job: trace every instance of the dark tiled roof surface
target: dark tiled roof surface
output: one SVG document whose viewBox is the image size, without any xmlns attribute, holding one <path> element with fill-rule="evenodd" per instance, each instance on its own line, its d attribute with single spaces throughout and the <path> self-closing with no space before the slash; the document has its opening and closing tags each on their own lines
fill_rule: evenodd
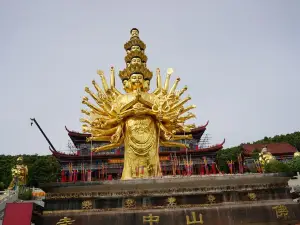
<svg viewBox="0 0 300 225">
<path fill-rule="evenodd" d="M 269 152 L 275 155 L 286 154 L 294 154 L 297 150 L 295 147 L 287 143 L 271 143 L 269 144 L 244 144 L 242 145 L 243 151 L 245 155 L 251 155 L 252 152 L 256 149 L 260 150 L 266 146 Z"/>
</svg>

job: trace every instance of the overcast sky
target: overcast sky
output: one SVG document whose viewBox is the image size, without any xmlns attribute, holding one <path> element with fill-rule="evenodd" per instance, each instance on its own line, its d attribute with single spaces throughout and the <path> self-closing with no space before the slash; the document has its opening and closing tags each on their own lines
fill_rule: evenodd
<svg viewBox="0 0 300 225">
<path fill-rule="evenodd" d="M 158 66 L 164 75 L 168 67 L 174 68 L 173 81 L 177 76 L 181 77 L 180 88 L 188 84 L 188 92 L 192 97 L 191 103 L 196 104 L 197 125 L 203 125 L 209 120 L 207 131 L 212 137 L 211 144 L 221 143 L 226 138 L 225 148 L 245 142 L 251 142 L 269 136 L 294 132 L 300 130 L 300 94 L 299 90 L 300 76 L 300 0 L 280 1 L 254 1 L 198 1 L 76 1 L 24 1 L 2 0 L 0 4 L 0 93 L 1 103 L 0 120 L 1 128 L 0 133 L 1 143 L 0 154 L 49 154 L 48 144 L 35 126 L 31 127 L 29 117 L 35 117 L 57 149 L 67 149 L 68 137 L 64 125 L 71 130 L 80 131 L 81 99 L 84 94 L 84 87 L 91 84 L 93 78 L 99 79 L 95 71 L 102 68 L 108 76 L 110 66 L 114 65 L 117 71 L 123 69 L 125 52 L 123 45 L 129 38 L 130 28 L 137 27 L 140 31 L 140 37 L 147 45 L 148 66 L 153 72 Z M 117 87 L 121 87 L 119 78 Z M 152 80 L 152 89 L 156 83 Z"/>
</svg>

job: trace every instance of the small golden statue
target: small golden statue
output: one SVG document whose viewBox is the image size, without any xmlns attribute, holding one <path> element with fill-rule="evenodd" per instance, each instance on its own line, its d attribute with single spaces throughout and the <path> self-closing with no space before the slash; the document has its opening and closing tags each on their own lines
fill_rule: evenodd
<svg viewBox="0 0 300 225">
<path fill-rule="evenodd" d="M 294 158 L 299 157 L 300 157 L 300 151 L 299 153 L 298 151 L 294 153 Z"/>
<path fill-rule="evenodd" d="M 23 165 L 23 157 L 18 157 L 17 160 L 17 164 L 11 169 L 13 178 L 8 188 L 10 190 L 14 190 L 20 186 L 22 186 L 26 185 L 26 182 L 28 173 L 28 169 L 26 165 Z"/>
<path fill-rule="evenodd" d="M 263 169 L 265 165 L 274 160 L 276 160 L 276 159 L 268 150 L 266 145 L 261 151 L 259 154 L 259 161 L 262 167 Z"/>
<path fill-rule="evenodd" d="M 93 93 L 88 87 L 84 89 L 91 97 L 95 101 L 96 105 L 89 102 L 88 97 L 84 97 L 82 102 L 90 108 L 90 111 L 82 110 L 89 118 L 80 120 L 84 123 L 82 131 L 92 135 L 86 141 L 94 141 L 111 142 L 107 144 L 93 149 L 94 152 L 109 150 L 116 148 L 124 144 L 125 148 L 124 161 L 124 166 L 122 176 L 122 180 L 141 177 L 141 174 L 136 172 L 140 168 L 144 168 L 142 177 L 154 177 L 161 176 L 161 171 L 159 159 L 159 146 L 176 147 L 186 148 L 188 146 L 178 141 L 186 139 L 191 139 L 192 135 L 179 135 L 179 133 L 189 132 L 195 125 L 186 125 L 185 121 L 196 116 L 188 111 L 196 107 L 192 105 L 185 108 L 184 104 L 192 98 L 188 97 L 182 100 L 179 98 L 188 89 L 186 87 L 179 91 L 175 91 L 180 80 L 178 77 L 171 88 L 169 88 L 169 82 L 173 69 L 167 69 L 167 77 L 163 86 L 162 84 L 160 70 L 156 69 L 156 89 L 151 93 L 149 93 L 151 79 L 153 75 L 147 67 L 147 57 L 144 53 L 146 46 L 140 39 L 138 29 L 134 28 L 131 31 L 131 38 L 124 46 L 127 53 L 125 58 L 126 68 L 119 73 L 126 94 L 120 93 L 115 87 L 115 72 L 112 66 L 110 73 L 110 88 L 107 82 L 103 72 L 99 70 L 97 71 L 102 81 L 103 91 L 94 80 L 92 82 L 97 92 Z"/>
</svg>

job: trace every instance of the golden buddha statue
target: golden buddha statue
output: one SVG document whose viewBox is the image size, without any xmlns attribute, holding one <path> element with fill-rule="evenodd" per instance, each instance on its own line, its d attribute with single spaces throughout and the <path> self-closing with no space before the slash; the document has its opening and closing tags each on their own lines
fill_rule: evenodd
<svg viewBox="0 0 300 225">
<path fill-rule="evenodd" d="M 270 162 L 274 160 L 276 160 L 276 158 L 271 154 L 272 153 L 268 151 L 267 146 L 263 147 L 265 148 L 262 148 L 261 152 L 259 154 L 259 161 L 263 169 L 264 169 L 264 166 Z"/>
<path fill-rule="evenodd" d="M 99 70 L 97 72 L 101 78 L 103 89 L 94 81 L 92 83 L 98 93 L 93 93 L 87 86 L 85 90 L 92 98 L 96 104 L 92 104 L 87 97 L 84 97 L 82 102 L 90 108 L 90 111 L 86 110 L 81 111 L 89 117 L 80 120 L 84 123 L 83 132 L 92 134 L 86 141 L 101 141 L 110 143 L 93 149 L 94 152 L 109 150 L 116 148 L 124 144 L 125 149 L 124 158 L 124 166 L 122 176 L 123 180 L 141 177 L 154 177 L 161 176 L 161 171 L 159 159 L 159 146 L 176 147 L 187 148 L 185 144 L 180 142 L 180 140 L 191 139 L 193 135 L 178 135 L 177 133 L 183 133 L 188 132 L 195 126 L 186 124 L 185 121 L 196 116 L 188 111 L 196 107 L 192 105 L 185 108 L 184 104 L 192 98 L 188 97 L 182 100 L 179 98 L 188 89 L 185 87 L 179 91 L 175 91 L 180 80 L 178 77 L 173 85 L 170 89 L 169 84 L 170 77 L 173 72 L 172 68 L 167 70 L 167 77 L 163 86 L 159 69 L 156 70 L 156 88 L 153 93 L 149 93 L 151 80 L 153 75 L 147 67 L 147 56 L 144 54 L 146 46 L 140 39 L 138 29 L 135 28 L 131 30 L 131 38 L 124 46 L 125 50 L 127 54 L 125 58 L 126 68 L 118 73 L 121 78 L 125 94 L 120 93 L 115 87 L 115 72 L 112 66 L 110 73 L 110 88 L 107 82 L 103 72 Z"/>
<path fill-rule="evenodd" d="M 299 157 L 300 157 L 300 152 L 296 151 L 294 154 L 294 158 Z"/>
<path fill-rule="evenodd" d="M 8 188 L 10 190 L 15 189 L 19 186 L 26 185 L 26 182 L 28 174 L 28 169 L 26 165 L 23 165 L 23 157 L 18 157 L 17 160 L 17 164 L 11 169 L 13 178 Z"/>
</svg>

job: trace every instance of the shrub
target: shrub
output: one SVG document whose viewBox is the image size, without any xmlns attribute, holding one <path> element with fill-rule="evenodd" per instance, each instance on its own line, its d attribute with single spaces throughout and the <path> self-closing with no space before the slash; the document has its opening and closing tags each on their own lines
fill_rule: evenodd
<svg viewBox="0 0 300 225">
<path fill-rule="evenodd" d="M 300 172 L 300 157 L 295 157 L 290 161 L 288 163 L 289 168 L 290 166 L 291 172 Z"/>
<path fill-rule="evenodd" d="M 4 183 L 2 182 L 0 182 L 0 191 L 4 191 Z"/>
<path fill-rule="evenodd" d="M 291 169 L 288 163 L 280 162 L 282 161 L 273 160 L 271 161 L 265 165 L 265 172 L 268 173 L 274 173 L 287 172 L 291 172 Z"/>
<path fill-rule="evenodd" d="M 25 188 L 27 189 L 21 191 L 20 189 L 19 193 L 18 198 L 22 200 L 31 200 L 32 198 L 32 190 L 28 188 Z"/>
</svg>

